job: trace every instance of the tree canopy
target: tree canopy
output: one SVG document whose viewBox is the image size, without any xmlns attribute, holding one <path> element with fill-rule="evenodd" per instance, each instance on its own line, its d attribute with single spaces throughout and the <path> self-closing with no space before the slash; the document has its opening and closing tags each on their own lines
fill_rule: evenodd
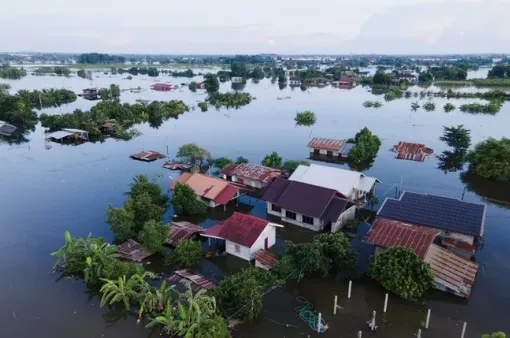
<svg viewBox="0 0 510 338">
<path fill-rule="evenodd" d="M 164 244 L 168 240 L 169 229 L 168 225 L 161 224 L 155 220 L 150 220 L 145 222 L 141 231 L 138 237 L 143 247 L 152 252 L 158 252 L 162 250 Z"/>
<path fill-rule="evenodd" d="M 174 189 L 173 194 L 172 202 L 174 207 L 175 214 L 180 215 L 188 216 L 201 215 L 205 214 L 206 210 L 206 205 L 201 202 L 197 200 L 197 196 L 193 189 L 189 185 L 177 183 Z"/>
<path fill-rule="evenodd" d="M 211 73 L 209 73 L 204 75 L 204 81 L 207 93 L 213 93 L 218 91 L 219 89 L 219 81 L 216 75 Z"/>
<path fill-rule="evenodd" d="M 372 132 L 366 127 L 358 132 L 353 140 L 355 144 L 349 151 L 349 162 L 356 164 L 367 162 L 371 160 L 376 156 L 380 146 L 381 142 L 378 136 L 372 134 Z"/>
<path fill-rule="evenodd" d="M 234 161 L 233 160 L 226 157 L 220 157 L 215 159 L 214 158 L 213 164 L 214 162 L 214 166 L 221 170 L 222 169 L 226 167 L 228 165 L 234 163 Z"/>
<path fill-rule="evenodd" d="M 87 53 L 79 55 L 77 62 L 79 63 L 88 64 L 116 63 L 124 63 L 126 60 L 126 58 L 122 56 L 105 54 L 95 53 Z"/>
<path fill-rule="evenodd" d="M 165 264 L 175 269 L 193 268 L 197 266 L 202 256 L 201 242 L 190 239 L 183 239 L 178 241 L 176 246 L 174 250 L 168 254 L 165 259 Z"/>
<path fill-rule="evenodd" d="M 504 332 L 500 331 L 496 332 L 491 333 L 493 334 L 486 334 L 482 335 L 482 338 L 506 338 L 506 334 Z"/>
<path fill-rule="evenodd" d="M 504 138 L 498 140 L 492 137 L 477 144 L 467 155 L 467 159 L 469 163 L 469 171 L 477 176 L 492 180 L 506 182 L 510 181 L 510 139 Z"/>
<path fill-rule="evenodd" d="M 305 160 L 285 160 L 283 163 L 282 167 L 288 175 L 292 175 L 292 173 L 296 170 L 299 165 L 305 165 L 309 166 L 310 164 L 310 162 Z"/>
<path fill-rule="evenodd" d="M 315 124 L 317 119 L 315 113 L 312 111 L 302 111 L 304 112 L 300 112 L 296 113 L 295 121 L 297 126 L 311 126 Z"/>
<path fill-rule="evenodd" d="M 456 149 L 457 150 L 467 150 L 471 144 L 470 130 L 464 128 L 462 124 L 457 126 L 447 127 L 443 127 L 444 133 L 443 131 L 443 136 L 440 137 L 439 140 L 445 142 L 448 146 Z"/>
<path fill-rule="evenodd" d="M 390 85 L 391 83 L 391 78 L 389 74 L 388 74 L 383 70 L 378 70 L 373 77 L 372 82 L 373 80 L 373 84 L 382 85 Z"/>
<path fill-rule="evenodd" d="M 434 285 L 434 279 L 428 264 L 420 259 L 411 249 L 403 247 L 392 247 L 373 257 L 370 263 L 370 275 L 387 290 L 395 294 L 404 299 L 410 300 L 419 298 Z"/>
<path fill-rule="evenodd" d="M 510 77 L 510 65 L 509 65 L 497 64 L 499 65 L 494 65 L 491 70 L 489 70 L 487 78 L 506 78 Z"/>
<path fill-rule="evenodd" d="M 282 158 L 277 152 L 273 151 L 271 154 L 267 154 L 262 161 L 262 165 L 267 167 L 276 168 L 280 168 L 282 165 Z"/>
<path fill-rule="evenodd" d="M 196 164 L 202 166 L 206 160 L 207 161 L 211 159 L 211 155 L 206 149 L 201 147 L 194 143 L 188 143 L 190 144 L 185 144 L 179 147 L 176 157 L 180 159 L 181 161 L 195 165 Z"/>
<path fill-rule="evenodd" d="M 11 79 L 20 79 L 26 76 L 27 74 L 26 70 L 23 68 L 11 67 L 11 66 L 7 64 L 5 65 L 0 65 L 0 78 Z"/>
</svg>

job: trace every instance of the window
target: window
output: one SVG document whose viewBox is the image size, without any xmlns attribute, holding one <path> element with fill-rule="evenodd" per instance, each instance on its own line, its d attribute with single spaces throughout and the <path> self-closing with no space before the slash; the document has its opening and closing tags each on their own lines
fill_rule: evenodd
<svg viewBox="0 0 510 338">
<path fill-rule="evenodd" d="M 331 151 L 327 151 L 327 156 L 329 157 L 333 157 L 333 152 Z"/>
<path fill-rule="evenodd" d="M 234 245 L 234 249 L 235 253 L 240 253 L 240 246 L 238 245 Z"/>
<path fill-rule="evenodd" d="M 281 213 L 279 212 L 281 212 L 281 208 L 277 206 L 274 204 L 271 205 L 271 210 L 277 212 Z"/>
<path fill-rule="evenodd" d="M 320 149 L 314 149 L 313 152 L 314 154 L 319 155 L 320 153 Z"/>
<path fill-rule="evenodd" d="M 296 213 L 292 212 L 291 212 L 287 210 L 286 213 L 286 218 L 292 219 L 295 220 L 296 218 Z"/>
<path fill-rule="evenodd" d="M 302 222 L 305 223 L 312 225 L 314 224 L 314 219 L 312 217 L 304 216 L 303 214 L 302 218 Z"/>
</svg>

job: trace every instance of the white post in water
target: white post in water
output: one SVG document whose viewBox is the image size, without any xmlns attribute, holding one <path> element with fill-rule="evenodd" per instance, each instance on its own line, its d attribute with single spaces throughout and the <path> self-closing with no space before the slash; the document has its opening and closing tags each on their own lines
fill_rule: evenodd
<svg viewBox="0 0 510 338">
<path fill-rule="evenodd" d="M 425 329 L 428 329 L 429 327 L 429 323 L 430 319 L 431 309 L 428 309 L 427 314 L 425 325 Z"/>
<path fill-rule="evenodd" d="M 358 338 L 362 338 L 362 331 L 358 331 Z"/>
<path fill-rule="evenodd" d="M 352 281 L 352 280 L 349 281 L 348 292 L 348 299 L 352 298 L 351 297 Z"/>
<path fill-rule="evenodd" d="M 372 331 L 375 331 L 376 327 L 376 311 L 374 310 L 372 315 L 372 319 L 371 323 L 370 328 Z"/>
<path fill-rule="evenodd" d="M 416 335 L 417 338 L 421 338 L 421 329 L 418 329 L 418 333 Z"/>
<path fill-rule="evenodd" d="M 461 338 L 464 338 L 465 333 L 467 325 L 466 321 L 465 323 L 464 321 L 461 335 Z"/>
<path fill-rule="evenodd" d="M 322 318 L 320 311 L 318 314 L 317 332 L 320 333 L 321 333 L 321 325 L 322 327 L 321 323 L 322 319 L 321 316 Z"/>
<path fill-rule="evenodd" d="M 388 295 L 388 293 L 386 293 L 385 298 L 383 312 L 386 313 L 387 311 Z"/>
<path fill-rule="evenodd" d="M 334 300 L 334 310 L 333 312 L 336 316 L 337 308 L 337 295 L 335 295 Z"/>
</svg>

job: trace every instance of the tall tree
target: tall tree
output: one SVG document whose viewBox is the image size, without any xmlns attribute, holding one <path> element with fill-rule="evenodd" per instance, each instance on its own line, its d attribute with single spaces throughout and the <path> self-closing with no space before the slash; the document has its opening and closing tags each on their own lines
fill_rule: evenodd
<svg viewBox="0 0 510 338">
<path fill-rule="evenodd" d="M 190 144 L 185 144 L 179 147 L 176 157 L 185 162 L 193 164 L 197 164 L 201 167 L 205 161 L 211 159 L 210 153 L 205 149 L 201 147 L 194 143 L 188 143 Z"/>
<path fill-rule="evenodd" d="M 470 130 L 464 128 L 462 124 L 457 126 L 447 127 L 443 127 L 443 135 L 438 139 L 444 142 L 450 147 L 454 148 L 455 150 L 466 151 L 469 147 L 471 145 L 471 141 Z"/>
<path fill-rule="evenodd" d="M 219 89 L 219 81 L 216 75 L 214 74 L 209 73 L 204 75 L 204 81 L 207 93 L 213 93 L 218 91 Z"/>
<path fill-rule="evenodd" d="M 197 196 L 195 192 L 189 185 L 177 183 L 174 189 L 173 194 L 172 202 L 174 207 L 174 210 L 177 215 L 187 215 L 185 216 L 201 215 L 205 214 L 206 210 L 206 206 L 201 202 L 197 200 Z"/>
<path fill-rule="evenodd" d="M 169 229 L 168 225 L 164 225 L 154 220 L 149 220 L 144 224 L 143 228 L 139 234 L 138 238 L 143 247 L 152 252 L 160 252 L 163 248 L 163 244 L 167 242 L 168 237 Z"/>
</svg>

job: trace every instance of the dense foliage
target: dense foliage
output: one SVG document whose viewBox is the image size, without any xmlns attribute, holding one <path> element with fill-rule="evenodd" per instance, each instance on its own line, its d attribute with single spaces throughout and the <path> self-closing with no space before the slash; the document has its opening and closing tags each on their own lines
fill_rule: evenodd
<svg viewBox="0 0 510 338">
<path fill-rule="evenodd" d="M 295 244 L 288 241 L 285 256 L 291 266 L 296 270 L 300 270 L 303 274 L 320 275 L 326 275 L 332 271 L 337 269 L 342 271 L 347 276 L 351 276 L 355 271 L 357 253 L 352 247 L 346 235 L 341 232 L 335 233 L 325 233 L 315 236 L 313 242 L 309 243 L 303 243 Z"/>
<path fill-rule="evenodd" d="M 8 91 L 10 87 L 10 85 L 0 84 L 0 120 L 15 125 L 20 129 L 29 130 L 34 128 L 38 121 L 37 114 L 31 110 L 32 107 L 30 103 L 25 102 L 23 98 L 18 95 L 10 95 Z"/>
<path fill-rule="evenodd" d="M 449 102 L 445 104 L 443 108 L 444 111 L 447 112 L 447 113 L 452 111 L 455 110 L 456 106 L 451 103 L 449 103 Z"/>
<path fill-rule="evenodd" d="M 37 75 L 43 75 L 54 74 L 58 76 L 69 76 L 72 72 L 70 68 L 61 66 L 57 66 L 53 67 L 41 67 L 34 70 L 34 74 Z"/>
<path fill-rule="evenodd" d="M 375 74 L 372 79 L 373 84 L 378 85 L 390 85 L 391 83 L 391 76 L 388 74 L 383 70 L 378 70 Z"/>
<path fill-rule="evenodd" d="M 450 66 L 434 67 L 430 67 L 429 71 L 433 76 L 435 80 L 454 80 L 452 81 L 466 80 L 467 76 L 467 69 L 456 66 Z"/>
<path fill-rule="evenodd" d="M 164 244 L 168 240 L 169 229 L 168 225 L 161 224 L 160 222 L 154 220 L 150 220 L 145 222 L 141 231 L 138 236 L 139 241 L 143 247 L 152 252 L 158 252 L 162 250 Z"/>
<path fill-rule="evenodd" d="M 188 239 L 179 240 L 174 250 L 165 256 L 165 264 L 175 269 L 193 268 L 197 266 L 202 256 L 201 242 L 196 240 Z"/>
<path fill-rule="evenodd" d="M 423 109 L 426 111 L 434 111 L 436 107 L 434 103 L 430 101 L 429 101 L 424 104 L 423 105 Z"/>
<path fill-rule="evenodd" d="M 205 101 L 203 101 L 198 103 L 198 107 L 200 108 L 202 112 L 207 112 L 208 110 L 208 103 Z"/>
<path fill-rule="evenodd" d="M 188 143 L 190 144 L 185 144 L 179 147 L 176 157 L 177 158 L 186 163 L 195 165 L 197 164 L 201 167 L 205 162 L 211 160 L 211 155 L 206 149 L 201 147 L 194 143 Z"/>
<path fill-rule="evenodd" d="M 311 163 L 305 160 L 286 160 L 283 162 L 282 169 L 284 169 L 286 173 L 286 174 L 290 176 L 296 170 L 299 165 L 305 165 L 309 166 L 310 164 Z"/>
<path fill-rule="evenodd" d="M 188 86 L 189 90 L 192 92 L 196 92 L 197 88 L 197 83 L 195 81 L 191 81 Z"/>
<path fill-rule="evenodd" d="M 356 164 L 362 163 L 368 161 L 372 159 L 376 156 L 378 151 L 381 144 L 379 137 L 375 135 L 366 127 L 365 127 L 355 135 L 354 141 L 355 145 L 350 149 L 349 154 L 349 161 Z"/>
<path fill-rule="evenodd" d="M 145 122 L 149 122 L 152 126 L 157 127 L 161 125 L 163 121 L 172 118 L 176 118 L 189 109 L 181 100 L 173 100 L 168 102 L 158 101 L 154 101 L 150 103 L 143 102 L 134 104 L 122 103 L 114 101 L 102 101 L 97 104 L 89 111 L 84 111 L 77 109 L 71 113 L 59 114 L 41 114 L 40 119 L 43 127 L 49 128 L 51 130 L 57 130 L 63 128 L 73 128 L 86 130 L 93 136 L 101 136 L 101 128 L 105 122 L 114 122 L 123 129 L 129 128 L 135 124 Z M 116 137 L 115 130 L 112 136 Z"/>
<path fill-rule="evenodd" d="M 370 263 L 370 276 L 373 278 L 387 290 L 395 294 L 404 299 L 408 300 L 420 298 L 426 291 L 433 287 L 434 281 L 429 265 L 418 257 L 411 249 L 403 247 L 392 247 L 373 257 Z"/>
<path fill-rule="evenodd" d="M 172 203 L 174 207 L 175 214 L 180 215 L 188 216 L 201 215 L 205 214 L 206 210 L 206 205 L 198 200 L 197 201 L 197 196 L 193 189 L 189 185 L 177 183 L 174 189 L 173 194 Z"/>
<path fill-rule="evenodd" d="M 467 159 L 469 162 L 469 172 L 481 177 L 492 180 L 506 182 L 510 181 L 510 139 L 504 138 L 498 140 L 492 137 L 477 144 L 468 154 Z"/>
<path fill-rule="evenodd" d="M 105 54 L 95 53 L 87 53 L 79 55 L 77 62 L 79 63 L 88 64 L 99 64 L 120 63 L 124 63 L 126 60 L 126 58 L 122 56 Z"/>
<path fill-rule="evenodd" d="M 76 101 L 77 95 L 72 91 L 65 89 L 44 89 L 40 91 L 38 90 L 31 91 L 25 90 L 19 90 L 16 95 L 25 103 L 25 105 L 31 108 L 36 108 L 40 109 L 52 107 L 56 107 Z"/>
<path fill-rule="evenodd" d="M 506 334 L 504 332 L 500 331 L 496 332 L 491 333 L 493 334 L 486 334 L 482 335 L 482 338 L 506 338 Z"/>
<path fill-rule="evenodd" d="M 100 96 L 101 100 L 104 100 L 119 101 L 121 91 L 119 86 L 114 84 L 110 84 L 109 88 L 100 88 L 98 91 L 98 95 Z"/>
<path fill-rule="evenodd" d="M 375 108 L 379 108 L 383 106 L 383 103 L 382 103 L 378 101 L 367 101 L 369 100 L 365 101 L 364 100 L 363 105 L 364 107 L 369 108 L 373 107 Z"/>
<path fill-rule="evenodd" d="M 491 70 L 489 70 L 488 74 L 488 78 L 510 78 L 510 65 L 497 64 L 499 65 L 494 65 Z"/>
<path fill-rule="evenodd" d="M 218 109 L 222 107 L 230 108 L 235 107 L 236 109 L 240 107 L 248 104 L 254 99 L 249 93 L 241 92 L 232 92 L 222 93 L 216 92 L 210 94 L 206 100 L 209 103 Z"/>
<path fill-rule="evenodd" d="M 225 168 L 228 165 L 234 163 L 234 161 L 226 157 L 221 157 L 214 159 L 213 163 L 216 168 L 221 169 Z"/>
<path fill-rule="evenodd" d="M 205 87 L 207 92 L 211 94 L 217 92 L 219 89 L 219 82 L 218 78 L 215 74 L 209 73 L 204 75 L 204 81 Z"/>
<path fill-rule="evenodd" d="M 485 114 L 495 115 L 501 108 L 502 104 L 500 101 L 494 100 L 486 104 L 476 103 L 465 104 L 461 105 L 459 109 L 463 112 L 469 113 L 476 114 L 480 113 Z"/>
<path fill-rule="evenodd" d="M 278 168 L 282 167 L 282 158 L 277 152 L 273 151 L 271 154 L 267 154 L 262 161 L 262 165 L 268 167 L 274 168 Z"/>
<path fill-rule="evenodd" d="M 304 112 L 300 112 L 296 113 L 296 117 L 294 119 L 296 123 L 297 126 L 311 126 L 315 124 L 317 119 L 315 113 L 312 111 L 302 111 Z"/>
<path fill-rule="evenodd" d="M 444 142 L 450 147 L 460 150 L 467 150 L 471 144 L 470 130 L 464 128 L 462 124 L 457 126 L 447 127 L 443 127 L 443 136 L 440 137 L 439 140 Z"/>
<path fill-rule="evenodd" d="M 270 271 L 254 267 L 250 267 L 237 273 L 229 275 L 222 279 L 213 292 L 213 294 L 217 302 L 220 312 L 226 317 L 235 314 L 235 317 L 244 320 L 251 320 L 257 317 L 260 313 L 262 309 L 262 293 L 264 289 L 278 285 L 279 281 L 275 274 Z"/>
<path fill-rule="evenodd" d="M 26 71 L 24 68 L 20 68 L 12 67 L 8 65 L 0 65 L 0 78 L 9 79 L 20 79 L 25 76 L 27 75 Z"/>
</svg>

